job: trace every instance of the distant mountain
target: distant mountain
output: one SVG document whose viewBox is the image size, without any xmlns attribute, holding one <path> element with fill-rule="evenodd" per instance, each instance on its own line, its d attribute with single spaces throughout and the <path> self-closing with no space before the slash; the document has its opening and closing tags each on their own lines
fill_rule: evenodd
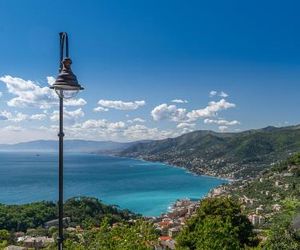
<svg viewBox="0 0 300 250">
<path fill-rule="evenodd" d="M 108 141 L 98 141 L 76 140 L 64 140 L 64 150 L 67 152 L 88 152 L 101 153 L 118 152 L 125 149 L 130 146 L 134 145 L 134 143 L 123 143 Z M 26 152 L 24 151 L 33 152 L 31 151 L 38 152 L 54 152 L 58 151 L 58 141 L 54 140 L 36 140 L 38 141 L 33 141 L 14 144 L 0 144 L 0 151 L 21 151 Z"/>
<path fill-rule="evenodd" d="M 147 160 L 165 162 L 174 165 L 186 168 L 191 171 L 196 173 L 233 178 L 243 178 L 257 175 L 263 169 L 269 165 L 281 159 L 286 158 L 289 154 L 300 151 L 300 126 L 280 127 L 268 127 L 261 129 L 235 133 L 218 133 L 211 131 L 195 131 L 178 137 L 144 143 L 138 143 L 123 150 L 119 155 L 128 157 L 141 158 Z"/>
</svg>

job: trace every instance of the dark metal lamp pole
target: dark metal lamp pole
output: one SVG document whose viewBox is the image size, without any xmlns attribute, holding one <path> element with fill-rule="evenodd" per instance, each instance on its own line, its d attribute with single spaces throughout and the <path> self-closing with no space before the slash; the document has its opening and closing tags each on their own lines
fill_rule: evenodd
<svg viewBox="0 0 300 250">
<path fill-rule="evenodd" d="M 59 231 L 57 240 L 58 244 L 58 250 L 63 250 L 63 202 L 63 140 L 64 136 L 63 127 L 63 99 L 73 98 L 80 90 L 83 90 L 83 87 L 79 84 L 77 79 L 71 69 L 72 60 L 69 57 L 68 35 L 64 32 L 59 33 L 60 37 L 60 63 L 59 74 L 54 84 L 50 88 L 55 90 L 59 97 L 59 131 L 58 135 L 59 139 L 59 199 L 58 203 L 59 213 Z M 63 55 L 65 51 L 65 56 Z"/>
</svg>

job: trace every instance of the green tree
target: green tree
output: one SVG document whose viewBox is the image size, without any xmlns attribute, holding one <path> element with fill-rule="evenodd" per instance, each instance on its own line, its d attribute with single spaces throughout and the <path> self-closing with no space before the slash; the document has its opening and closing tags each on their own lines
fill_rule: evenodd
<svg viewBox="0 0 300 250">
<path fill-rule="evenodd" d="M 226 249 L 230 250 L 241 249 L 247 246 L 256 246 L 258 243 L 255 236 L 252 231 L 252 226 L 246 216 L 242 215 L 238 204 L 233 200 L 229 198 L 210 198 L 202 200 L 196 215 L 189 220 L 185 228 L 181 232 L 176 239 L 178 249 L 187 249 L 191 250 L 196 249 L 213 249 Z"/>
<path fill-rule="evenodd" d="M 8 242 L 10 239 L 10 233 L 6 230 L 2 229 L 4 230 L 0 230 L 0 249 L 1 249 L 7 246 Z"/>
</svg>

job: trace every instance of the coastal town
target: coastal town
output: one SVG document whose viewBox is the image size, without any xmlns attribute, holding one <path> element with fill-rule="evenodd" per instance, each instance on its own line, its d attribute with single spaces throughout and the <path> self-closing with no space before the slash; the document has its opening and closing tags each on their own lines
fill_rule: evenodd
<svg viewBox="0 0 300 250">
<path fill-rule="evenodd" d="M 187 221 L 195 212 L 199 206 L 199 201 L 193 201 L 189 199 L 182 199 L 176 201 L 170 208 L 167 212 L 157 217 L 145 217 L 143 218 L 152 223 L 153 223 L 155 230 L 159 233 L 158 244 L 154 246 L 156 250 L 175 249 L 175 238 Z M 18 232 L 14 233 L 16 240 L 17 245 L 11 245 L 5 248 L 8 250 L 27 250 L 32 248 L 37 249 L 43 249 L 56 241 L 53 237 L 43 236 L 33 236 L 32 233 L 33 230 L 28 229 L 26 233 L 22 232 Z M 73 233 L 80 237 L 85 232 L 84 229 L 79 226 L 73 227 L 67 226 L 71 221 L 69 217 L 65 217 L 64 222 L 66 226 L 66 232 Z M 58 226 L 58 220 L 53 220 L 45 223 L 42 227 L 48 230 Z M 114 227 L 118 227 L 119 223 L 116 223 L 111 226 Z M 94 230 L 98 230 L 95 227 Z"/>
<path fill-rule="evenodd" d="M 232 197 L 240 204 L 241 212 L 245 214 L 254 227 L 255 232 L 257 233 L 260 240 L 265 241 L 266 237 L 263 232 L 270 226 L 272 218 L 283 211 L 286 202 L 299 202 L 288 199 L 293 193 L 297 194 L 299 187 L 299 166 L 289 165 L 278 166 L 270 170 L 260 174 L 257 178 L 253 178 L 246 180 L 238 180 L 227 183 L 212 189 L 205 198 Z M 187 223 L 188 219 L 192 217 L 200 206 L 201 200 L 191 200 L 186 198 L 177 200 L 172 204 L 167 212 L 157 217 L 144 217 L 145 220 L 151 222 L 156 231 L 159 235 L 158 242 L 155 246 L 155 250 L 175 249 L 176 241 L 176 237 Z M 28 229 L 26 233 L 22 232 L 18 232 L 14 233 L 17 245 L 8 246 L 6 250 L 24 250 L 32 248 L 38 249 L 42 249 L 55 242 L 55 238 L 42 235 L 38 235 L 36 231 Z M 71 222 L 71 218 L 67 217 L 63 219 L 66 227 L 66 232 L 75 234 L 80 238 L 86 231 L 79 225 L 74 227 L 68 226 Z M 58 221 L 54 220 L 45 223 L 42 227 L 46 230 L 50 230 L 57 227 Z M 111 227 L 118 227 L 120 223 L 115 223 Z M 299 228 L 299 223 L 296 223 Z"/>
</svg>

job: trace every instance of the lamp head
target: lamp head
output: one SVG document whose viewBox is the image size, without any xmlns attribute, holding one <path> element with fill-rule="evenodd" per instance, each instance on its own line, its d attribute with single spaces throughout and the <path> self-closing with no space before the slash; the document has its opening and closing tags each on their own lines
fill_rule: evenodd
<svg viewBox="0 0 300 250">
<path fill-rule="evenodd" d="M 61 62 L 62 66 L 62 68 L 56 80 L 52 86 L 50 88 L 55 90 L 58 95 L 63 98 L 71 98 L 75 96 L 79 91 L 84 89 L 78 82 L 76 75 L 72 72 L 71 67 L 72 62 L 70 58 L 67 57 Z"/>
</svg>

